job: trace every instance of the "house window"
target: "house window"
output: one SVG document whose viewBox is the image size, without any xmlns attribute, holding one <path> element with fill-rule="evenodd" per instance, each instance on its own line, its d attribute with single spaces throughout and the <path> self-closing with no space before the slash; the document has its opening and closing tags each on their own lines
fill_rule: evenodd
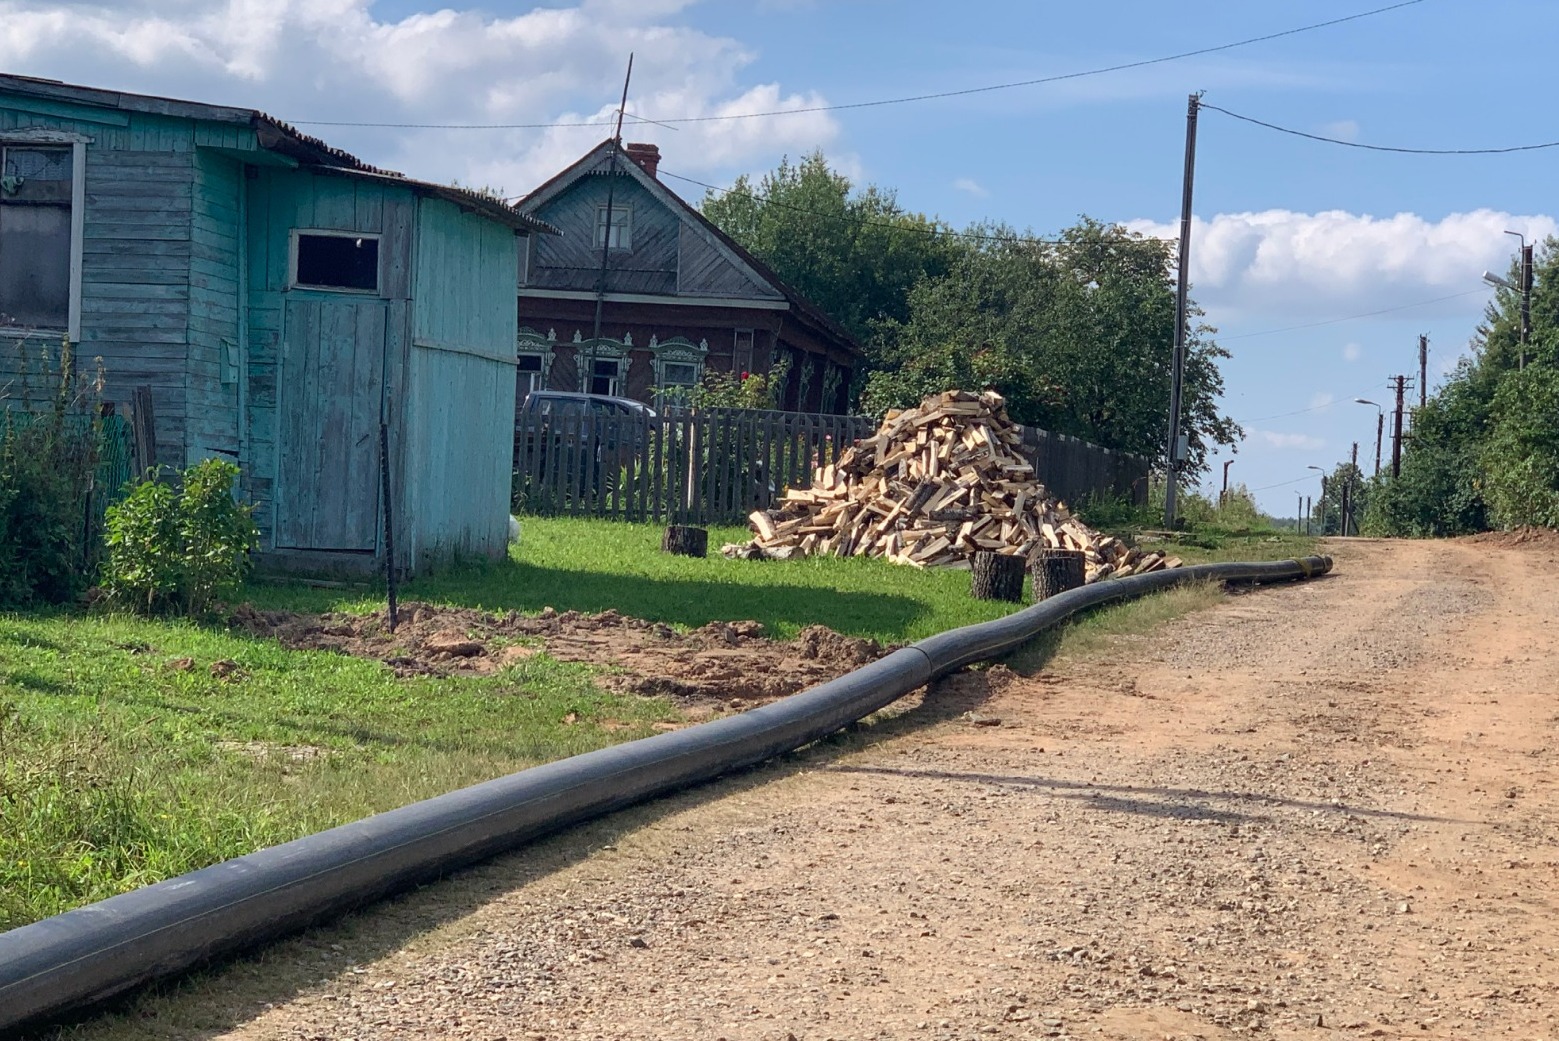
<svg viewBox="0 0 1559 1041">
<path fill-rule="evenodd" d="M 294 263 L 292 285 L 301 288 L 372 293 L 379 293 L 379 238 L 374 235 L 362 235 L 348 232 L 298 231 L 294 234 Z"/>
<path fill-rule="evenodd" d="M 611 396 L 620 396 L 620 361 L 617 357 L 605 358 L 598 358 L 591 359 L 590 364 L 588 393 Z"/>
<path fill-rule="evenodd" d="M 613 205 L 610 210 L 610 221 L 608 221 L 608 207 L 603 205 L 597 208 L 595 239 L 595 247 L 599 249 L 606 246 L 614 250 L 626 250 L 631 248 L 631 207 Z"/>
<path fill-rule="evenodd" d="M 739 328 L 735 330 L 732 364 L 732 371 L 738 374 L 752 372 L 753 368 L 754 344 L 754 330 L 749 328 Z"/>
<path fill-rule="evenodd" d="M 655 401 L 663 408 L 688 404 L 702 377 L 705 357 L 708 351 L 707 341 L 695 344 L 683 337 L 673 337 L 663 341 L 652 337 L 649 346 L 655 378 Z"/>
<path fill-rule="evenodd" d="M 542 354 L 519 354 L 517 358 L 518 382 L 518 393 L 523 396 L 533 391 L 543 389 L 544 381 L 544 360 Z"/>
<path fill-rule="evenodd" d="M 74 145 L 36 144 L 0 141 L 0 325 L 70 331 L 72 339 L 80 339 L 73 316 L 73 254 L 77 248 L 77 157 Z"/>
</svg>

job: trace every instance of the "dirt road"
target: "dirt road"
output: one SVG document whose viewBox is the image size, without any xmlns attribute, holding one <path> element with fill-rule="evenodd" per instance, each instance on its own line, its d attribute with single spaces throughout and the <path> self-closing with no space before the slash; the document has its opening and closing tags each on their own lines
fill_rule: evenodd
<svg viewBox="0 0 1559 1041">
<path fill-rule="evenodd" d="M 143 1008 L 140 1019 L 84 1029 L 82 1037 L 792 1039 L 1559 1037 L 1558 802 L 1553 764 L 1559 740 L 1559 542 L 1518 546 L 1353 542 L 1333 546 L 1338 574 L 1319 582 L 1234 597 L 1155 636 L 1118 641 L 1111 662 L 1055 662 L 1029 678 L 1001 668 L 959 676 L 874 733 L 595 825 L 235 966 Z"/>
</svg>

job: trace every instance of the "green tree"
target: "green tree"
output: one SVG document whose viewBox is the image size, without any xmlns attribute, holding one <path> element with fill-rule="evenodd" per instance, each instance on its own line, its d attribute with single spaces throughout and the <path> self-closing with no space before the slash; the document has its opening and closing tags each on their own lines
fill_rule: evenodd
<svg viewBox="0 0 1559 1041">
<path fill-rule="evenodd" d="M 1481 453 L 1483 491 L 1493 522 L 1503 527 L 1530 525 L 1559 528 L 1559 370 L 1548 364 L 1531 364 L 1504 377 L 1493 397 L 1492 427 Z"/>
<path fill-rule="evenodd" d="M 1517 291 L 1497 289 L 1471 341 L 1471 357 L 1463 360 L 1438 392 L 1415 414 L 1399 477 L 1379 483 L 1365 529 L 1373 534 L 1419 537 L 1455 535 L 1487 529 L 1490 525 L 1559 524 L 1554 505 L 1559 499 L 1559 432 L 1556 428 L 1556 374 L 1559 370 L 1559 241 L 1550 238 L 1535 250 L 1531 337 L 1526 345 L 1520 342 L 1521 298 Z M 1519 274 L 1513 267 L 1509 278 L 1516 283 Z"/>
<path fill-rule="evenodd" d="M 977 227 L 978 244 L 966 250 L 946 277 L 922 279 L 910 293 L 909 319 L 877 323 L 881 369 L 870 378 L 863 402 L 873 413 L 910 404 L 924 394 L 953 387 L 993 387 L 1005 395 L 1014 419 L 1163 461 L 1175 312 L 1170 245 L 1086 217 L 1052 242 L 1041 242 L 1001 224 Z M 1191 447 L 1186 473 L 1205 472 L 1208 453 L 1219 444 L 1234 444 L 1242 432 L 1216 405 L 1223 388 L 1218 362 L 1229 355 L 1210 338 L 1215 330 L 1197 322 L 1188 343 L 1185 392 L 1185 425 Z"/>
<path fill-rule="evenodd" d="M 870 185 L 858 190 L 848 177 L 832 169 L 820 150 L 793 163 L 787 158 L 755 184 L 744 174 L 727 193 L 708 192 L 700 207 L 707 218 L 769 265 L 787 283 L 844 326 L 864 344 L 870 340 L 874 321 L 906 318 L 909 289 L 922 278 L 944 274 L 963 247 L 944 224 L 901 208 L 893 191 Z"/>
</svg>

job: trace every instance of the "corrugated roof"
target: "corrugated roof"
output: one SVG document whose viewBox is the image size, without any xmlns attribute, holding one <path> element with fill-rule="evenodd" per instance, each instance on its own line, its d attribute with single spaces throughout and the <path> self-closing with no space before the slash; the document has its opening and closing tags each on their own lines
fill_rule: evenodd
<svg viewBox="0 0 1559 1041">
<path fill-rule="evenodd" d="M 558 229 L 499 200 L 468 189 L 409 178 L 400 173 L 370 165 L 354 155 L 329 144 L 261 111 L 74 85 L 62 81 L 0 73 L 0 90 L 81 104 L 190 119 L 248 126 L 256 131 L 257 143 L 265 150 L 281 154 L 320 171 L 394 180 L 416 191 L 442 198 L 519 231 L 558 234 Z"/>
</svg>

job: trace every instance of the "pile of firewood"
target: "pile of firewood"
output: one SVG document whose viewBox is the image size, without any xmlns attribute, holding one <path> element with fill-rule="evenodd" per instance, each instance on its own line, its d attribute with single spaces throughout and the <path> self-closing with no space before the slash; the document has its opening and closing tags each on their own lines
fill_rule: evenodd
<svg viewBox="0 0 1559 1041">
<path fill-rule="evenodd" d="M 890 412 L 876 434 L 846 449 L 835 464 L 816 469 L 810 489 L 789 489 L 778 508 L 749 515 L 756 537 L 750 544 L 726 546 L 727 556 L 785 558 L 810 555 L 875 556 L 916 567 L 967 567 L 974 553 L 987 551 L 1033 559 L 1045 548 L 1072 549 L 1085 554 L 1087 581 L 1180 566 L 1180 559 L 1142 551 L 1088 528 L 1036 480 L 1034 469 L 1020 454 L 1021 435 L 1008 417 L 1000 394 L 951 391 L 924 399 L 918 408 Z"/>
</svg>

